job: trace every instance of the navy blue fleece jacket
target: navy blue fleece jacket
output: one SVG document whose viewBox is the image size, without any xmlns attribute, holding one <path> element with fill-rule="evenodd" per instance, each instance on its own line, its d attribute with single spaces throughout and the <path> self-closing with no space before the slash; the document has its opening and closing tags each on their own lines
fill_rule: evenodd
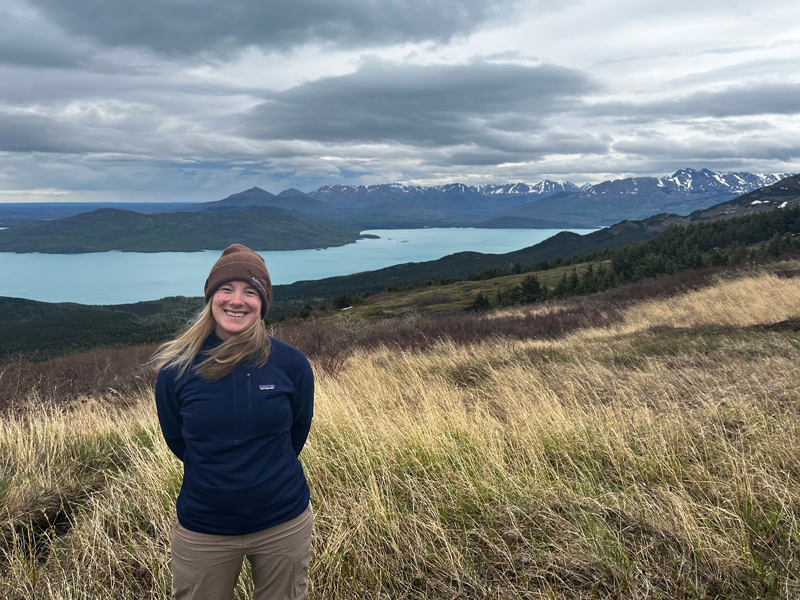
<svg viewBox="0 0 800 600">
<path fill-rule="evenodd" d="M 309 489 L 298 457 L 308 436 L 313 413 L 314 382 L 312 369 L 302 351 L 271 337 L 271 349 L 268 363 L 260 368 L 244 364 L 228 375 L 214 382 L 202 379 L 191 371 L 177 378 L 174 369 L 162 369 L 158 375 L 155 392 L 158 414 L 165 442 L 184 464 L 183 482 L 177 502 L 177 514 L 182 527 L 195 532 L 222 535 L 243 535 L 265 529 L 299 516 L 309 504 Z M 213 332 L 206 341 L 195 362 L 202 360 L 204 352 L 223 341 Z"/>
</svg>

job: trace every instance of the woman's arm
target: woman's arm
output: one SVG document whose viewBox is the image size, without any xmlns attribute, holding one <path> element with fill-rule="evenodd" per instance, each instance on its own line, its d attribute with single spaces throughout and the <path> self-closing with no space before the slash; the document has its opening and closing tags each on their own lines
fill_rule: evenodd
<svg viewBox="0 0 800 600">
<path fill-rule="evenodd" d="M 180 412 L 180 403 L 175 394 L 174 386 L 175 382 L 171 375 L 163 368 L 158 374 L 155 390 L 156 405 L 160 424 L 164 438 L 169 448 L 179 459 L 183 460 L 185 449 L 185 443 L 182 433 L 182 418 Z"/>
<path fill-rule="evenodd" d="M 313 415 L 314 393 L 314 377 L 312 369 L 306 357 L 303 354 L 300 367 L 295 384 L 295 395 L 292 401 L 292 407 L 293 419 L 291 429 L 291 444 L 298 457 L 307 439 Z"/>
</svg>

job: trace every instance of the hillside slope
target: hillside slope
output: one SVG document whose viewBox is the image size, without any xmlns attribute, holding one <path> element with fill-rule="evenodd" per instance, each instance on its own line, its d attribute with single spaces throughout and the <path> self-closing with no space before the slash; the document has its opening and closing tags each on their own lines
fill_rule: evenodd
<svg viewBox="0 0 800 600">
<path fill-rule="evenodd" d="M 586 599 L 703 598 L 786 600 L 800 597 L 800 484 L 800 384 L 796 373 L 800 357 L 800 281 L 796 262 L 781 276 L 748 268 L 696 290 L 666 298 L 649 298 L 622 308 L 614 302 L 493 312 L 450 323 L 453 337 L 437 341 L 420 321 L 398 320 L 373 329 L 348 323 L 281 330 L 276 335 L 309 354 L 317 376 L 314 424 L 300 458 L 314 499 L 315 521 L 310 581 L 314 597 L 347 600 L 378 598 Z M 0 596 L 7 598 L 167 598 L 171 585 L 169 543 L 183 468 L 161 437 L 151 387 L 140 364 L 147 354 L 116 354 L 42 366 L 41 377 L 11 391 L 14 409 L 2 416 L 0 496 Z M 85 379 L 126 368 L 136 386 L 108 385 L 106 390 L 64 401 L 57 386 L 48 386 L 49 406 L 42 406 L 35 384 L 61 370 L 80 376 L 77 367 L 95 364 Z M 340 360 L 325 360 L 324 352 L 351 343 L 351 352 Z M 245 568 L 236 595 L 249 598 L 253 583 Z M 588 313 L 606 316 L 575 327 L 576 317 Z"/>
</svg>

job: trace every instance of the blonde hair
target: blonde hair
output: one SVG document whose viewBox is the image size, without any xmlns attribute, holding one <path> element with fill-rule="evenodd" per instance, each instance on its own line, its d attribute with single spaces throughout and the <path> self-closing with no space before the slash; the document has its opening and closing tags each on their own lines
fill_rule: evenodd
<svg viewBox="0 0 800 600">
<path fill-rule="evenodd" d="M 239 364 L 246 359 L 250 359 L 260 368 L 268 362 L 271 345 L 263 320 L 259 319 L 255 324 L 238 334 L 232 336 L 221 344 L 203 355 L 205 358 L 193 368 L 195 373 L 206 380 L 215 381 L 234 371 Z M 178 378 L 189 371 L 204 342 L 216 326 L 209 301 L 190 323 L 187 329 L 177 338 L 160 346 L 149 362 L 159 370 L 166 367 L 176 368 Z"/>
</svg>

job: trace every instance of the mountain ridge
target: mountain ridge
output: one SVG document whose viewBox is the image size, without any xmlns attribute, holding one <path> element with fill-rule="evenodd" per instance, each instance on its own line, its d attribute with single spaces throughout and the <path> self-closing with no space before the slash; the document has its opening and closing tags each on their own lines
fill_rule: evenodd
<svg viewBox="0 0 800 600">
<path fill-rule="evenodd" d="M 662 212 L 685 214 L 717 204 L 784 179 L 785 174 L 755 174 L 743 172 L 718 173 L 707 169 L 698 170 L 683 168 L 663 177 L 634 177 L 602 182 L 594 185 L 579 187 L 572 182 L 544 180 L 535 184 L 520 183 L 469 185 L 458 183 L 427 187 L 399 184 L 351 185 L 326 185 L 303 195 L 343 210 L 375 212 L 378 206 L 394 204 L 392 198 L 420 209 L 432 210 L 451 215 L 451 220 L 462 221 L 478 227 L 507 223 L 513 227 L 514 219 L 535 221 L 551 225 L 581 227 L 606 226 L 625 219 L 640 219 Z"/>
<path fill-rule="evenodd" d="M 61 203 L 57 204 L 0 205 L 0 227 L 16 227 L 24 223 L 63 218 L 102 207 L 117 208 L 145 214 L 175 212 L 188 212 L 279 208 L 317 217 L 347 221 L 349 225 L 367 228 L 395 228 L 436 226 L 455 227 L 603 227 L 622 220 L 642 219 L 654 214 L 669 212 L 686 215 L 753 191 L 780 180 L 782 174 L 755 174 L 743 172 L 718 173 L 707 169 L 696 170 L 684 168 L 662 177 L 635 177 L 578 186 L 568 181 L 543 180 L 537 183 L 495 183 L 473 186 L 457 183 L 428 187 L 395 183 L 365 186 L 327 185 L 307 193 L 291 187 L 275 195 L 256 186 L 217 201 L 198 203 L 171 203 L 140 205 Z"/>
</svg>

